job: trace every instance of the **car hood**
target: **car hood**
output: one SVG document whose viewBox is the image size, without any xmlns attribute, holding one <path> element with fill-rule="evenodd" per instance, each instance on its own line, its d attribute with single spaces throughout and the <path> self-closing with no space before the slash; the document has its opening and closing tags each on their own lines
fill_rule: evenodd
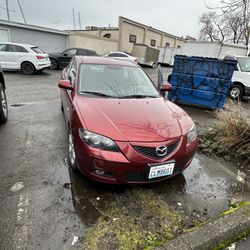
<svg viewBox="0 0 250 250">
<path fill-rule="evenodd" d="M 180 109 L 176 111 L 170 108 L 167 101 L 163 98 L 131 99 L 120 99 L 100 98 L 78 97 L 76 101 L 77 110 L 80 114 L 82 120 L 83 126 L 90 131 L 103 135 L 118 141 L 147 142 L 166 141 L 166 140 L 178 137 L 183 134 L 179 118 L 187 114 Z"/>
</svg>

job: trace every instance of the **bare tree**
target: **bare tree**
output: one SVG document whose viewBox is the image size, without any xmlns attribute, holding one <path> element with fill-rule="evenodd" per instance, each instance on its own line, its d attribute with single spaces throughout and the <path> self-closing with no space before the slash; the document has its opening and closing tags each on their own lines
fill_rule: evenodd
<svg viewBox="0 0 250 250">
<path fill-rule="evenodd" d="M 215 11 L 210 11 L 212 12 L 205 13 L 201 16 L 199 22 L 201 26 L 200 35 L 200 39 L 202 40 L 209 41 L 207 40 L 214 41 L 218 41 L 223 42 L 226 36 L 227 32 L 227 25 L 224 21 L 223 19 L 219 18 L 219 17 Z"/>
<path fill-rule="evenodd" d="M 204 13 L 200 18 L 201 29 L 200 32 L 200 39 L 206 40 L 209 35 L 204 36 L 204 31 L 212 32 L 213 42 L 214 40 L 225 41 L 230 41 L 236 44 L 241 43 L 248 45 L 250 32 L 249 25 L 250 20 L 249 5 L 250 0 L 220 0 L 220 6 L 212 7 L 208 6 L 205 1 L 206 7 L 210 10 L 208 13 Z"/>
</svg>

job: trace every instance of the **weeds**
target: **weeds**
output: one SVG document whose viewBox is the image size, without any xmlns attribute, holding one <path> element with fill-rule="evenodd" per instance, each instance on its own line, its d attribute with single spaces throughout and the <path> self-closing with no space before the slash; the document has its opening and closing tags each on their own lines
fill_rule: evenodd
<svg viewBox="0 0 250 250">
<path fill-rule="evenodd" d="M 204 153 L 211 156 L 216 156 L 221 157 L 227 160 L 231 158 L 235 158 L 239 160 L 243 160 L 246 164 L 250 162 L 250 118 L 246 112 L 240 104 L 236 104 L 230 101 L 226 106 L 224 110 L 217 111 L 217 117 L 222 121 L 221 125 L 214 126 L 207 131 L 202 133 L 200 136 L 200 142 L 199 149 Z"/>
</svg>

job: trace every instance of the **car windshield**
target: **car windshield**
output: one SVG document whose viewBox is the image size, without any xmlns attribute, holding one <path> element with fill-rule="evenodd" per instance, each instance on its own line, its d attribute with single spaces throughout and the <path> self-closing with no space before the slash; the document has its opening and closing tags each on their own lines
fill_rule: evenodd
<svg viewBox="0 0 250 250">
<path fill-rule="evenodd" d="M 238 61 L 241 71 L 246 72 L 250 72 L 250 58 L 240 58 L 239 56 Z"/>
<path fill-rule="evenodd" d="M 89 64 L 82 64 L 80 68 L 79 89 L 79 93 L 82 94 L 93 95 L 105 97 L 120 98 L 155 98 L 160 96 L 156 88 L 148 77 L 141 68 L 135 67 L 116 65 Z"/>
</svg>

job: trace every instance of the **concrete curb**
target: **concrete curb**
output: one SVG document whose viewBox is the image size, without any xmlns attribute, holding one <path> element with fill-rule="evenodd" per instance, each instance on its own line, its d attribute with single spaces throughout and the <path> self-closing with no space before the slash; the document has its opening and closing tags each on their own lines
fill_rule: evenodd
<svg viewBox="0 0 250 250">
<path fill-rule="evenodd" d="M 156 249 L 160 250 L 164 249 L 169 250 L 188 250 L 192 249 L 199 250 L 207 250 L 212 249 L 216 247 L 221 243 L 228 241 L 239 235 L 250 228 L 250 205 L 246 205 L 230 214 L 220 217 L 197 228 L 192 231 L 182 235 L 172 240 L 167 242 L 162 246 Z"/>
</svg>

